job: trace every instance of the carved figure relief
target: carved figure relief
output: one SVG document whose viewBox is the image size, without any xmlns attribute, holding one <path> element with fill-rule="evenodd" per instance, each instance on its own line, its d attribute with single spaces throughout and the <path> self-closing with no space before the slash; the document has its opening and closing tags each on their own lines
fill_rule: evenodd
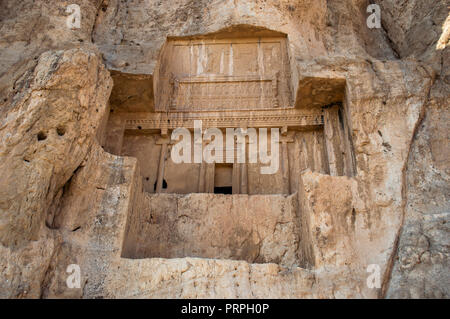
<svg viewBox="0 0 450 319">
<path fill-rule="evenodd" d="M 241 110 L 264 109 L 283 107 L 293 107 L 290 85 L 290 73 L 285 38 L 250 38 L 248 39 L 197 40 L 181 40 L 169 41 L 163 52 L 158 72 L 158 83 L 160 95 L 157 99 L 156 110 L 184 111 L 213 110 Z"/>
</svg>

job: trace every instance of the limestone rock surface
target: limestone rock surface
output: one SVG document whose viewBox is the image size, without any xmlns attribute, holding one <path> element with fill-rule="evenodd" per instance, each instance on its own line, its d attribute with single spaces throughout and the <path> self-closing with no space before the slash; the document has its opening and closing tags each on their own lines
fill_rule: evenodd
<svg viewBox="0 0 450 319">
<path fill-rule="evenodd" d="M 348 0 L 255 0 L 178 0 L 170 1 L 148 0 L 73 0 L 81 9 L 81 28 L 72 30 L 66 26 L 68 1 L 32 0 L 4 0 L 0 7 L 0 298 L 403 298 L 450 298 L 449 256 L 450 252 L 449 147 L 450 64 L 448 2 L 444 0 L 374 1 Z M 144 191 L 139 163 L 136 158 L 114 155 L 104 150 L 108 117 L 113 118 L 111 104 L 124 104 L 135 95 L 145 95 L 141 108 L 153 102 L 153 82 L 161 51 L 167 38 L 228 34 L 230 38 L 263 33 L 269 30 L 287 35 L 294 93 L 299 106 L 334 103 L 337 98 L 342 100 L 349 129 L 355 172 L 352 176 L 341 176 L 309 171 L 300 172 L 297 194 L 289 196 L 275 195 L 270 208 L 254 195 L 235 200 L 255 210 L 243 215 L 244 230 L 235 238 L 222 237 L 217 248 L 210 244 L 196 247 L 201 251 L 198 256 L 186 254 L 180 242 L 170 243 L 177 253 L 169 254 L 162 245 L 168 237 L 149 234 L 137 240 L 136 222 L 144 230 L 169 232 L 174 224 L 183 236 L 196 232 L 187 242 L 198 239 L 208 244 L 221 228 L 228 237 L 226 223 L 233 219 L 216 217 L 221 211 L 237 218 L 229 202 L 219 204 L 220 198 L 210 194 L 166 195 L 166 204 Z M 369 29 L 366 24 L 368 2 L 381 6 L 382 29 Z M 81 271 L 80 288 L 70 288 L 67 284 L 67 266 L 77 264 Z M 143 207 L 152 207 L 170 223 L 155 225 L 141 214 Z M 377 265 L 380 272 L 380 287 L 372 288 L 367 285 L 368 265 Z M 154 254 L 132 252 L 131 243 L 152 239 Z M 209 215 L 195 216 L 200 205 L 220 207 Z M 124 90 L 110 94 L 114 84 L 125 86 Z M 201 223 L 216 226 L 199 233 Z M 133 80 L 134 85 L 126 88 L 125 77 Z M 182 225 L 183 218 L 193 223 L 188 227 Z M 242 249 L 227 252 L 224 246 Z"/>
</svg>

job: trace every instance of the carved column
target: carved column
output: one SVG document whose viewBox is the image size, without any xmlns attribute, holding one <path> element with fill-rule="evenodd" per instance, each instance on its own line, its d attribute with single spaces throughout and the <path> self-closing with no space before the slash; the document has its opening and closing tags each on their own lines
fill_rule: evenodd
<svg viewBox="0 0 450 319">
<path fill-rule="evenodd" d="M 205 178 L 206 165 L 207 165 L 203 160 L 200 166 L 200 170 L 198 184 L 198 192 L 201 193 L 205 193 L 205 182 L 206 176 Z"/>
<path fill-rule="evenodd" d="M 205 187 L 205 192 L 208 193 L 214 193 L 214 184 L 215 168 L 215 164 L 213 163 L 205 163 L 205 172 L 204 177 L 205 183 L 204 181 Z"/>
<path fill-rule="evenodd" d="M 162 130 L 161 133 L 161 138 L 159 138 L 156 142 L 157 145 L 161 145 L 160 160 L 159 158 L 158 174 L 156 188 L 156 193 L 161 193 L 163 184 L 165 165 L 165 160 L 166 162 L 168 144 L 170 144 L 170 137 L 167 136 L 167 130 Z"/>
<path fill-rule="evenodd" d="M 213 193 L 214 191 L 214 163 L 206 163 L 202 158 L 202 161 L 200 165 L 200 169 L 198 181 L 198 192 L 201 193 Z M 202 150 L 204 150 L 206 145 L 210 143 L 209 142 L 205 142 L 202 140 L 196 140 L 198 141 L 194 141 L 194 143 L 203 143 L 202 148 Z"/>
<path fill-rule="evenodd" d="M 288 147 L 288 143 L 294 142 L 294 140 L 292 136 L 292 134 L 288 134 L 287 127 L 283 127 L 281 131 L 282 135 L 280 136 L 281 148 L 281 153 L 282 151 L 281 158 L 282 177 L 283 181 L 283 193 L 286 194 L 291 194 L 290 183 L 289 160 Z"/>
<path fill-rule="evenodd" d="M 203 160 L 203 156 L 202 155 L 202 160 L 200 165 L 200 169 L 198 181 L 198 191 L 199 193 L 203 193 L 207 192 L 205 187 L 206 179 L 206 171 L 207 163 Z M 194 143 L 199 143 L 199 142 L 203 143 L 202 150 L 204 150 L 205 146 L 209 143 L 201 141 L 195 141 L 194 139 Z"/>
<path fill-rule="evenodd" d="M 235 162 L 233 165 L 232 180 L 232 194 L 239 194 L 240 192 L 240 164 L 239 164 Z"/>
<path fill-rule="evenodd" d="M 241 148 L 244 148 L 244 163 L 238 163 L 239 169 L 239 193 L 242 194 L 247 194 L 248 192 L 248 186 L 247 188 L 248 183 L 247 160 L 248 162 L 247 153 L 248 150 L 247 143 L 244 139 L 243 143 L 237 142 L 237 151 L 241 150 Z"/>
<path fill-rule="evenodd" d="M 240 193 L 243 194 L 248 194 L 248 180 L 247 163 L 241 163 L 240 166 Z"/>
</svg>

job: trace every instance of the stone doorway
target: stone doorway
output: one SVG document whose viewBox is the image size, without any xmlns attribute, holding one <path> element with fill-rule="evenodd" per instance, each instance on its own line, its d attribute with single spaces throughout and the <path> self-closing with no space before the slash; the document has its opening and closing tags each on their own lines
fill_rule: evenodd
<svg viewBox="0 0 450 319">
<path fill-rule="evenodd" d="M 233 194 L 233 164 L 219 164 L 215 163 L 214 186 L 214 194 Z"/>
</svg>

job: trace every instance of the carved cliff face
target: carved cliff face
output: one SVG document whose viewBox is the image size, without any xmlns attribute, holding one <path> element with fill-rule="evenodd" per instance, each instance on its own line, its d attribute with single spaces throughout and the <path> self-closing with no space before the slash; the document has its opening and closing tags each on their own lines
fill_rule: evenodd
<svg viewBox="0 0 450 319">
<path fill-rule="evenodd" d="M 145 191 L 151 193 L 176 193 L 180 194 L 225 192 L 235 194 L 292 194 L 297 192 L 301 172 L 308 170 L 320 172 L 325 174 L 354 176 L 355 172 L 354 154 L 345 106 L 345 79 L 309 77 L 300 83 L 294 84 L 291 76 L 295 71 L 291 66 L 289 48 L 286 35 L 263 28 L 254 29 L 248 26 L 237 26 L 232 28 L 233 32 L 223 30 L 210 34 L 187 37 L 169 38 L 162 48 L 154 77 L 154 96 L 155 106 L 141 107 L 146 99 L 135 96 L 127 100 L 115 98 L 136 84 L 137 78 L 123 75 L 113 88 L 111 102 L 115 114 L 110 114 L 105 135 L 105 150 L 117 155 L 136 156 L 140 167 Z M 180 143 L 188 144 L 181 152 L 189 154 L 180 161 L 174 160 L 174 152 L 180 152 Z M 196 120 L 202 128 L 199 137 L 193 133 Z M 270 154 L 269 162 L 260 158 L 266 148 Z M 205 160 L 203 154 L 211 149 L 214 154 L 210 160 Z M 179 140 L 177 129 L 190 130 Z M 293 100 L 292 89 L 298 86 L 297 101 Z M 227 151 L 230 136 L 237 141 Z M 273 130 L 281 133 L 281 139 L 271 134 Z M 242 140 L 238 140 L 239 130 L 243 130 Z M 270 169 L 270 175 L 262 172 Z M 196 160 L 199 154 L 203 161 Z"/>
<path fill-rule="evenodd" d="M 449 65 L 447 3 L 442 0 L 380 1 L 383 29 L 367 28 L 367 1 L 284 0 L 280 1 L 147 1 L 95 1 L 79 0 L 83 18 L 80 29 L 67 29 L 64 2 L 10 1 L 0 3 L 0 275 L 0 296 L 16 298 L 41 297 L 263 297 L 267 298 L 298 297 L 448 297 L 449 180 L 448 145 Z M 176 165 L 170 160 L 170 132 L 180 126 L 192 130 L 195 119 L 204 119 L 205 128 L 280 128 L 280 170 L 270 178 L 259 173 L 259 164 L 200 163 Z M 81 288 L 67 288 L 67 265 L 78 264 L 82 273 Z M 367 268 L 379 271 L 380 286 L 367 286 Z"/>
</svg>

